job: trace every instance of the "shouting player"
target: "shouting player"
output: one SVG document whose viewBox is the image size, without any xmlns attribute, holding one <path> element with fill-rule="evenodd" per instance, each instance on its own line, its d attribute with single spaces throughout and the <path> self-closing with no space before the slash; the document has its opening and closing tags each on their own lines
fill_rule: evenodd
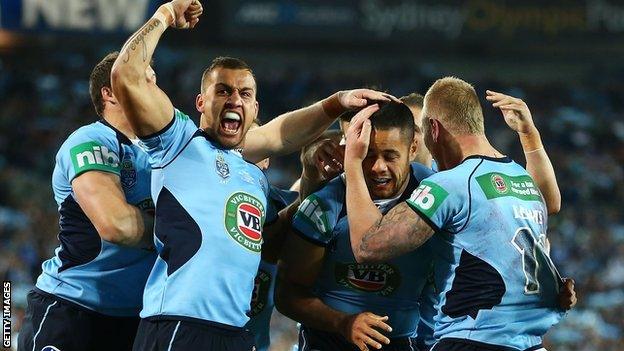
<svg viewBox="0 0 624 351">
<path fill-rule="evenodd" d="M 281 116 L 261 127 L 247 133 L 258 112 L 257 87 L 251 70 L 241 59 L 219 58 L 204 72 L 195 108 L 201 113 L 199 128 L 182 112 L 174 108 L 168 97 L 156 84 L 145 77 L 145 70 L 164 31 L 170 26 L 177 28 L 192 28 L 198 21 L 203 9 L 197 0 L 175 0 L 162 6 L 125 44 L 113 68 L 112 87 L 132 126 L 150 156 L 152 168 L 152 196 L 156 202 L 155 233 L 156 248 L 159 254 L 146 286 L 140 326 L 134 346 L 135 350 L 252 350 L 254 339 L 243 327 L 249 319 L 247 315 L 259 261 L 262 242 L 262 228 L 268 216 L 268 184 L 262 171 L 245 160 L 239 149 L 244 144 L 244 155 L 255 162 L 275 154 L 293 152 L 312 141 L 326 129 L 343 110 L 363 106 L 367 100 L 389 100 L 384 94 L 365 89 L 337 93 L 319 103 Z"/>
<path fill-rule="evenodd" d="M 34 290 L 28 294 L 28 307 L 19 339 L 19 350 L 40 350 L 47 346 L 52 350 L 131 350 L 137 330 L 144 286 L 156 256 L 154 252 L 145 250 L 152 246 L 153 204 L 150 194 L 150 168 L 147 154 L 131 141 L 135 137 L 111 87 L 110 80 L 111 68 L 119 54 L 111 53 L 95 66 L 90 77 L 90 93 L 99 121 L 82 127 L 71 134 L 58 151 L 53 176 L 53 188 L 60 215 L 60 232 L 58 236 L 61 243 L 54 257 L 44 262 Z M 147 65 L 147 79 L 155 80 L 153 72 Z"/>
<path fill-rule="evenodd" d="M 433 247 L 436 254 L 435 277 L 436 285 L 440 290 L 439 311 L 436 318 L 435 337 L 439 340 L 432 350 L 540 350 L 542 335 L 561 319 L 563 311 L 559 306 L 559 294 L 562 282 L 545 248 L 548 211 L 544 199 L 535 182 L 526 170 L 491 146 L 485 136 L 481 106 L 472 85 L 455 78 L 444 78 L 435 82 L 425 96 L 423 115 L 425 143 L 442 170 L 423 181 L 408 200 L 399 204 L 384 215 L 376 208 L 368 192 L 361 166 L 366 156 L 372 125 L 368 117 L 377 110 L 375 106 L 366 108 L 355 117 L 348 132 L 345 165 L 347 180 L 347 208 L 352 246 L 356 259 L 361 262 L 385 261 L 416 249 L 432 238 L 427 244 Z M 497 106 L 514 111 L 520 108 L 509 102 Z"/>
</svg>

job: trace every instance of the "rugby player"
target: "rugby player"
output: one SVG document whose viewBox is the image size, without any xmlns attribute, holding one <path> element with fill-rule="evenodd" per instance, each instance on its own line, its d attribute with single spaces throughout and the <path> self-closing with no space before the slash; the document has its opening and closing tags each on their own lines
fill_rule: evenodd
<svg viewBox="0 0 624 351">
<path fill-rule="evenodd" d="M 89 84 L 90 96 L 100 120 L 80 128 L 71 134 L 59 149 L 52 177 L 52 185 L 60 216 L 59 247 L 52 258 L 44 262 L 34 290 L 29 293 L 27 311 L 19 338 L 19 349 L 26 351 L 44 349 L 47 345 L 52 350 L 131 350 L 137 330 L 144 286 L 156 257 L 154 251 L 146 250 L 152 246 L 153 212 L 154 207 L 150 194 L 150 168 L 146 153 L 131 141 L 136 138 L 111 87 L 110 76 L 113 64 L 118 56 L 116 52 L 107 55 L 91 72 Z M 148 79 L 155 81 L 154 71 L 147 65 L 146 74 Z"/>
<path fill-rule="evenodd" d="M 358 262 L 385 261 L 416 249 L 425 243 L 434 247 L 436 254 L 435 281 L 440 290 L 439 312 L 436 318 L 435 336 L 438 341 L 432 350 L 540 350 L 542 335 L 562 318 L 559 293 L 563 283 L 548 255 L 545 245 L 548 211 L 541 192 L 527 171 L 490 145 L 484 133 L 483 118 L 480 103 L 472 86 L 456 78 L 447 77 L 436 81 L 425 95 L 423 118 L 426 146 L 438 163 L 440 171 L 422 182 L 409 199 L 383 214 L 376 208 L 367 189 L 361 166 L 367 152 L 371 128 L 369 117 L 379 107 L 371 106 L 361 111 L 354 119 L 347 134 L 347 145 L 345 153 L 345 169 L 347 180 L 347 208 L 352 249 Z M 508 102 L 497 106 L 519 112 L 520 108 Z"/>
<path fill-rule="evenodd" d="M 289 235 L 286 241 L 276 299 L 278 308 L 282 313 L 302 323 L 300 331 L 299 350 L 353 350 L 366 349 L 368 345 L 378 349 L 385 343 L 384 350 L 415 350 L 417 341 L 413 336 L 419 321 L 419 305 L 417 297 L 426 281 L 432 260 L 429 250 L 423 248 L 401 258 L 375 265 L 360 265 L 356 263 L 350 245 L 344 198 L 345 186 L 343 177 L 336 177 L 322 189 L 310 196 L 302 203 L 294 217 L 292 227 L 295 234 Z M 433 173 L 428 167 L 410 161 L 417 153 L 413 140 L 415 127 L 410 109 L 400 102 L 390 102 L 377 111 L 373 120 L 375 131 L 363 166 L 367 183 L 377 205 L 384 211 L 405 198 L 417 187 L 420 181 Z M 376 329 L 387 331 L 391 340 Z M 393 320 L 392 330 L 384 321 Z"/>
<path fill-rule="evenodd" d="M 112 88 L 149 157 L 152 169 L 152 196 L 157 204 L 154 226 L 156 249 L 159 254 L 146 286 L 140 324 L 134 346 L 135 350 L 184 350 L 188 349 L 233 350 L 251 350 L 254 346 L 253 336 L 243 328 L 247 321 L 254 281 L 260 259 L 263 224 L 275 218 L 267 201 L 269 187 L 262 171 L 245 160 L 239 149 L 244 144 L 244 157 L 256 162 L 270 156 L 296 151 L 319 136 L 343 110 L 365 106 L 368 100 L 390 100 L 386 94 L 364 89 L 341 92 L 308 107 L 282 115 L 263 126 L 247 133 L 258 112 L 257 87 L 251 70 L 241 59 L 219 58 L 203 73 L 200 92 L 196 99 L 196 108 L 201 114 L 199 128 L 182 112 L 174 108 L 168 97 L 156 84 L 145 78 L 145 68 L 152 57 L 159 40 L 167 27 L 190 28 L 197 24 L 203 9 L 197 0 L 175 0 L 161 6 L 150 20 L 131 36 L 122 49 L 112 71 Z"/>
</svg>

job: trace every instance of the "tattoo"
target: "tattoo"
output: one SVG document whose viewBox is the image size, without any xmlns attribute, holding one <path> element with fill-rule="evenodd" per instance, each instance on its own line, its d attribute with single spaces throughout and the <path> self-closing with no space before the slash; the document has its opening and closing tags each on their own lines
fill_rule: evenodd
<svg viewBox="0 0 624 351">
<path fill-rule="evenodd" d="M 147 45 L 145 42 L 145 37 L 155 29 L 161 25 L 160 21 L 156 19 L 151 19 L 153 20 L 147 22 L 143 27 L 128 40 L 124 46 L 124 49 L 130 49 L 126 51 L 126 56 L 123 60 L 124 63 L 127 63 L 130 59 L 130 51 L 136 51 L 140 44 L 142 51 L 142 59 L 144 63 L 148 61 L 148 54 Z"/>
<path fill-rule="evenodd" d="M 365 233 L 358 248 L 358 257 L 366 257 L 366 261 L 384 261 L 396 257 L 413 250 L 419 247 L 427 241 L 432 235 L 434 231 L 422 218 L 412 211 L 406 203 L 401 203 L 396 206 L 385 215 L 373 226 Z"/>
</svg>

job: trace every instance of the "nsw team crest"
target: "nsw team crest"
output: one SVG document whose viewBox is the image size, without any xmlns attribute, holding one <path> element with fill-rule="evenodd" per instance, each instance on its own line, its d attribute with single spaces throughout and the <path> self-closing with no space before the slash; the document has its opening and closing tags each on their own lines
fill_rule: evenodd
<svg viewBox="0 0 624 351">
<path fill-rule="evenodd" d="M 226 162 L 221 151 L 218 151 L 216 157 L 215 164 L 215 168 L 218 175 L 225 180 L 225 179 L 229 178 L 230 174 L 230 171 L 229 166 Z"/>
<path fill-rule="evenodd" d="M 256 252 L 260 252 L 262 244 L 262 229 L 265 217 L 265 207 L 262 202 L 253 196 L 243 192 L 236 192 L 227 200 L 225 212 L 225 226 L 228 233 L 235 241 L 249 250 Z"/>
<path fill-rule="evenodd" d="M 122 161 L 121 166 L 120 173 L 120 177 L 122 185 L 126 188 L 130 188 L 134 186 L 137 182 L 137 173 L 132 160 L 132 156 L 129 154 L 125 154 Z"/>
</svg>

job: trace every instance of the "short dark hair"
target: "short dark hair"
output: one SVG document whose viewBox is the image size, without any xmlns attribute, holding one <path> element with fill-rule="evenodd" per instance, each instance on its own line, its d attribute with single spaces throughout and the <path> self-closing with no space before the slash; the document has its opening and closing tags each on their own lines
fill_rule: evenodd
<svg viewBox="0 0 624 351">
<path fill-rule="evenodd" d="M 217 68 L 221 68 L 239 70 L 246 70 L 250 72 L 255 82 L 255 76 L 250 66 L 244 61 L 240 59 L 231 57 L 223 56 L 219 56 L 214 59 L 209 67 L 205 69 L 202 75 L 201 82 L 201 91 L 203 91 L 204 83 L 206 79 L 213 70 Z"/>
<path fill-rule="evenodd" d="M 399 128 L 406 141 L 411 144 L 414 138 L 415 130 L 414 118 L 411 111 L 408 106 L 403 103 L 393 101 L 387 102 L 379 103 L 380 107 L 379 110 L 372 114 L 370 118 L 372 127 L 373 129 L 386 130 L 395 128 Z"/>
<path fill-rule="evenodd" d="M 98 116 L 103 117 L 104 107 L 104 102 L 102 97 L 101 90 L 104 87 L 111 88 L 111 73 L 113 65 L 119 54 L 120 53 L 116 51 L 108 54 L 94 67 L 90 75 L 89 82 L 89 92 L 95 111 Z"/>
<path fill-rule="evenodd" d="M 342 121 L 345 122 L 350 122 L 351 120 L 359 110 L 347 110 L 340 114 L 338 118 Z"/>
<path fill-rule="evenodd" d="M 411 93 L 407 95 L 400 98 L 399 100 L 410 107 L 416 107 L 421 109 L 423 108 L 424 100 L 424 96 L 420 94 L 416 93 Z"/>
</svg>

